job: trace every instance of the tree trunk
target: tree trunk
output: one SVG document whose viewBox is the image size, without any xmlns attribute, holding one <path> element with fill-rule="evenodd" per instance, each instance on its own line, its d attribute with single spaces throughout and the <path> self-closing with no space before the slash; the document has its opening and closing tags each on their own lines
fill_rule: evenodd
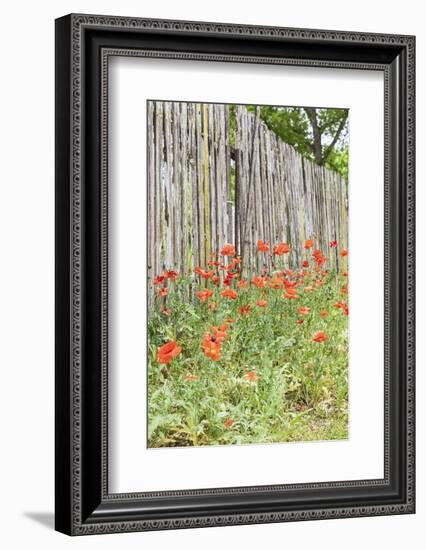
<svg viewBox="0 0 426 550">
<path fill-rule="evenodd" d="M 305 108 L 305 112 L 306 112 L 311 122 L 313 133 L 313 142 L 311 146 L 312 151 L 314 155 L 315 160 L 318 165 L 323 165 L 324 159 L 322 154 L 321 131 L 319 127 L 317 118 L 316 109 L 312 108 Z"/>
</svg>

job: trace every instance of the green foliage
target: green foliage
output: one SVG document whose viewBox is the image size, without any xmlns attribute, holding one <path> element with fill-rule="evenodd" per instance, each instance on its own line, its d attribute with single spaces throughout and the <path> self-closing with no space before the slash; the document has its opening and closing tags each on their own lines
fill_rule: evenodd
<svg viewBox="0 0 426 550">
<path fill-rule="evenodd" d="M 313 160 L 313 156 L 310 147 L 310 134 L 311 130 L 309 120 L 303 109 L 294 107 L 289 107 L 285 108 L 269 106 L 262 106 L 260 113 L 261 118 L 271 130 L 287 143 L 293 146 L 302 155 Z M 255 106 L 250 106 L 249 110 L 255 112 Z"/>
<path fill-rule="evenodd" d="M 239 289 L 236 301 L 221 296 L 222 287 L 208 286 L 215 292 L 207 302 L 189 298 L 195 286 L 193 278 L 179 279 L 170 285 L 167 299 L 157 298 L 149 317 L 148 382 L 148 443 L 149 447 L 258 443 L 341 439 L 348 438 L 348 317 L 332 305 L 342 299 L 342 288 L 347 281 L 345 277 L 330 272 L 322 285 L 315 287 L 316 274 L 312 271 L 303 282 L 311 292 L 299 291 L 299 298 L 290 300 L 282 297 L 283 289 L 247 287 Z M 205 356 L 201 348 L 202 339 L 212 326 L 219 326 L 230 319 L 234 320 L 226 330 L 227 337 L 222 344 L 220 360 L 215 361 Z M 166 365 L 158 364 L 157 348 L 174 339 L 182 349 L 181 354 Z M 322 330 L 329 338 L 321 344 L 312 340 L 313 333 Z M 241 315 L 239 308 L 248 304 L 252 306 L 249 315 Z M 297 309 L 302 306 L 310 308 L 309 314 L 301 315 Z M 266 300 L 266 308 L 256 305 L 257 300 Z M 213 311 L 208 307 L 213 301 L 218 305 Z M 255 372 L 256 379 L 251 381 L 247 375 Z M 320 315 L 325 309 L 328 313 L 327 318 Z M 231 426 L 226 426 L 226 421 L 233 421 Z M 302 325 L 295 322 L 299 319 L 303 319 Z M 167 314 L 162 313 L 167 305 Z"/>
<path fill-rule="evenodd" d="M 346 182 L 348 182 L 349 172 L 348 174 L 349 162 L 349 153 L 348 146 L 344 146 L 341 150 L 333 150 L 328 158 L 326 162 L 326 167 L 332 170 L 339 172 L 344 178 Z"/>
<path fill-rule="evenodd" d="M 315 162 L 319 162 L 314 153 L 315 146 L 314 139 L 313 123 L 305 108 L 291 107 L 262 106 L 260 113 L 261 118 L 271 130 L 287 143 L 293 146 L 303 156 Z M 316 116 L 320 138 L 321 164 L 325 164 L 329 168 L 338 172 L 348 180 L 348 113 L 347 109 L 324 108 L 322 109 L 314 109 Z M 247 107 L 251 112 L 255 112 L 255 106 Z M 338 134 L 338 140 L 332 145 L 334 139 Z M 343 128 L 339 131 L 342 120 L 344 124 Z"/>
</svg>

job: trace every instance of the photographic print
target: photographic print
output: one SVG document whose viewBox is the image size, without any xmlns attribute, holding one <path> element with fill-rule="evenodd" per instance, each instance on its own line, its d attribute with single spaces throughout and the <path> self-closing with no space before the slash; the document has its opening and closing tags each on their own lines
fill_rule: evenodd
<svg viewBox="0 0 426 550">
<path fill-rule="evenodd" d="M 149 100 L 147 104 L 147 157 L 148 199 L 147 203 L 148 403 L 148 448 L 253 444 L 340 440 L 348 438 L 349 318 L 348 168 L 349 150 L 348 109 L 309 107 L 224 104 Z"/>
</svg>

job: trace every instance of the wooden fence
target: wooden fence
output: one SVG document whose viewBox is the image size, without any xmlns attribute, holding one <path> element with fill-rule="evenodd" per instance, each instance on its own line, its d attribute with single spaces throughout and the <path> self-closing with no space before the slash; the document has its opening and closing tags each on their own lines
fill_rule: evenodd
<svg viewBox="0 0 426 550">
<path fill-rule="evenodd" d="M 238 253 L 243 254 L 244 270 L 257 271 L 263 266 L 264 256 L 257 253 L 257 241 L 288 242 L 292 252 L 284 258 L 288 267 L 300 267 L 305 239 L 313 238 L 316 245 L 330 258 L 328 266 L 340 268 L 340 258 L 334 248 L 332 254 L 328 242 L 337 240 L 340 247 L 347 246 L 348 201 L 346 184 L 341 176 L 307 160 L 279 138 L 255 115 L 242 106 L 235 107 L 235 126 L 232 143 L 233 154 L 231 159 L 230 105 L 150 101 L 148 107 L 148 277 L 152 278 L 164 269 L 174 269 L 185 275 L 197 266 L 206 267 L 210 253 L 219 251 L 225 243 L 235 243 Z M 234 198 L 231 181 L 235 177 Z"/>
<path fill-rule="evenodd" d="M 165 268 L 176 270 L 183 274 L 197 266 L 206 267 L 210 252 L 217 251 L 225 242 L 234 242 L 234 209 L 231 197 L 229 110 L 227 105 L 166 102 L 148 102 L 148 277 L 158 274 Z"/>
<path fill-rule="evenodd" d="M 259 270 L 266 258 L 258 253 L 255 244 L 258 240 L 289 243 L 292 251 L 286 257 L 286 262 L 291 268 L 300 267 L 305 255 L 304 244 L 306 239 L 314 239 L 316 248 L 320 248 L 329 259 L 327 267 L 341 269 L 341 259 L 336 249 L 330 249 L 329 242 L 336 240 L 339 244 L 339 248 L 347 247 L 348 234 L 348 200 L 346 183 L 340 175 L 304 158 L 291 146 L 284 142 L 261 121 L 256 121 L 256 115 L 240 105 L 236 109 L 236 196 L 237 212 L 236 221 L 237 247 L 243 253 L 245 266 L 252 270 Z"/>
</svg>

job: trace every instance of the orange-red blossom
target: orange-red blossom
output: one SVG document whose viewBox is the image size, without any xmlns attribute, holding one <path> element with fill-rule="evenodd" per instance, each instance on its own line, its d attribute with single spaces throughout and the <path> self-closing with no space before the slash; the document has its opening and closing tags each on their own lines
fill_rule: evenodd
<svg viewBox="0 0 426 550">
<path fill-rule="evenodd" d="M 235 256 L 236 254 L 236 250 L 234 246 L 230 244 L 225 244 L 222 249 L 220 253 L 223 256 Z"/>
<path fill-rule="evenodd" d="M 283 284 L 283 282 L 281 278 L 279 277 L 275 277 L 271 279 L 269 283 L 270 288 L 277 289 L 278 289 L 282 288 Z"/>
<path fill-rule="evenodd" d="M 202 343 L 202 348 L 204 353 L 206 357 L 210 358 L 215 361 L 219 360 L 220 358 L 221 350 L 221 346 L 220 342 L 213 341 L 209 339 L 205 338 Z"/>
<path fill-rule="evenodd" d="M 195 293 L 201 302 L 203 302 L 205 301 L 213 295 L 213 291 L 208 289 L 203 291 L 198 291 Z"/>
<path fill-rule="evenodd" d="M 206 357 L 210 358 L 215 361 L 219 360 L 221 352 L 221 340 L 217 339 L 215 335 L 211 335 L 208 331 L 203 338 L 201 346 L 204 353 Z"/>
<path fill-rule="evenodd" d="M 220 293 L 224 297 L 225 297 L 229 298 L 233 300 L 237 299 L 237 293 L 235 290 L 228 288 Z"/>
<path fill-rule="evenodd" d="M 341 309 L 343 314 L 345 315 L 349 315 L 349 309 L 348 305 L 345 301 L 341 300 L 337 302 L 332 306 L 338 309 Z"/>
<path fill-rule="evenodd" d="M 314 334 L 312 339 L 314 342 L 321 343 L 325 342 L 328 338 L 325 332 L 320 330 L 315 333 Z"/>
<path fill-rule="evenodd" d="M 278 244 L 274 247 L 274 251 L 273 251 L 275 255 L 283 255 L 290 252 L 290 248 L 288 244 L 283 242 Z"/>
<path fill-rule="evenodd" d="M 250 304 L 246 304 L 248 305 L 242 306 L 239 308 L 239 312 L 241 316 L 245 315 L 249 315 L 250 313 L 251 308 Z"/>
<path fill-rule="evenodd" d="M 214 274 L 213 271 L 209 271 L 207 272 L 203 269 L 200 267 L 196 267 L 194 270 L 195 273 L 206 279 L 212 278 Z"/>
<path fill-rule="evenodd" d="M 269 241 L 267 242 L 265 242 L 261 240 L 259 240 L 258 243 L 258 251 L 261 252 L 268 252 L 269 250 Z"/>
<path fill-rule="evenodd" d="M 315 249 L 312 255 L 314 260 L 318 267 L 322 267 L 327 259 L 328 258 L 324 257 L 321 251 L 322 250 L 317 249 L 316 251 Z"/>
<path fill-rule="evenodd" d="M 164 270 L 163 274 L 165 278 L 170 280 L 172 281 L 176 281 L 177 277 L 178 279 L 179 274 L 177 271 L 169 270 Z"/>
<path fill-rule="evenodd" d="M 226 339 L 228 335 L 226 331 L 229 327 L 229 322 L 226 322 L 220 326 L 213 326 L 204 336 L 201 346 L 205 356 L 215 361 L 219 360 L 221 355 L 221 346 L 222 342 Z"/>
<path fill-rule="evenodd" d="M 287 285 L 285 280 L 284 283 L 286 288 L 286 292 L 281 296 L 284 298 L 290 299 L 294 299 L 298 298 L 297 289 L 295 286 L 295 283 L 290 283 L 292 282 L 288 281 Z"/>
<path fill-rule="evenodd" d="M 177 345 L 176 341 L 171 341 L 158 348 L 157 353 L 157 359 L 160 364 L 168 364 L 176 357 L 181 353 L 181 347 Z"/>
<path fill-rule="evenodd" d="M 251 280 L 252 284 L 258 288 L 263 288 L 266 286 L 267 282 L 267 278 L 265 277 L 256 276 Z"/>
</svg>

